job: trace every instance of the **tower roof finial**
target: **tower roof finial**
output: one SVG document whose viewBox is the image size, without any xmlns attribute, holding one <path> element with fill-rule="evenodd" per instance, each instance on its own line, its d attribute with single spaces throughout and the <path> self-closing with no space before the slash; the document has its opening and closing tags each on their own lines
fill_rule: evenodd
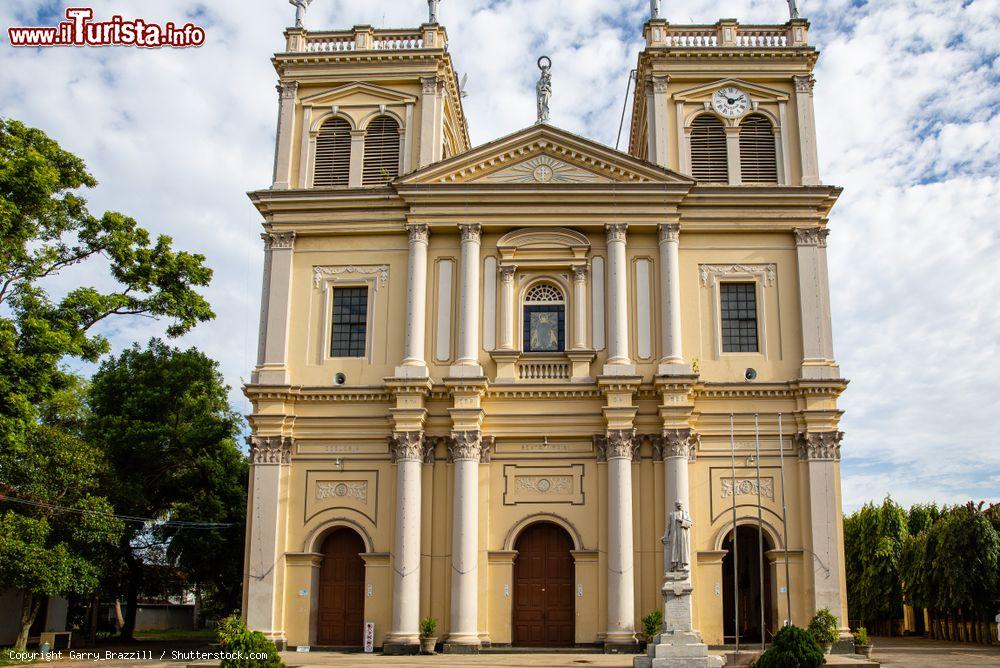
<svg viewBox="0 0 1000 668">
<path fill-rule="evenodd" d="M 542 73 L 536 86 L 537 102 L 537 124 L 548 123 L 550 116 L 550 110 L 549 106 L 552 93 L 551 73 L 552 61 L 548 56 L 543 56 L 538 59 L 537 64 Z"/>
<path fill-rule="evenodd" d="M 303 21 L 306 11 L 313 0 L 289 0 L 289 3 L 296 8 L 295 17 L 295 28 L 304 28 Z"/>
</svg>

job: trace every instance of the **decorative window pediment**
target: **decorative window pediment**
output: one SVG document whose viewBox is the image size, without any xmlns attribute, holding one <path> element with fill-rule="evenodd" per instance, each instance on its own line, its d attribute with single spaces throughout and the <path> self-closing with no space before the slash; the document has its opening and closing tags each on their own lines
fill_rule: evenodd
<svg viewBox="0 0 1000 668">
<path fill-rule="evenodd" d="M 521 266 L 541 265 L 550 266 L 562 265 L 567 266 L 585 262 L 591 246 L 587 237 L 581 233 L 567 228 L 523 228 L 507 233 L 497 241 L 497 249 L 501 256 L 501 265 L 510 264 Z"/>
<path fill-rule="evenodd" d="M 356 82 L 330 90 L 320 92 L 301 98 L 301 106 L 312 107 L 337 106 L 342 107 L 371 107 L 380 105 L 395 105 L 416 104 L 417 97 L 391 89 L 363 82 Z"/>
<path fill-rule="evenodd" d="M 726 78 L 674 93 L 673 100 L 697 103 L 710 101 L 712 95 L 721 88 L 731 86 L 739 88 L 750 94 L 754 101 L 761 102 L 770 102 L 785 101 L 789 100 L 789 94 L 783 91 L 740 79 Z"/>
</svg>

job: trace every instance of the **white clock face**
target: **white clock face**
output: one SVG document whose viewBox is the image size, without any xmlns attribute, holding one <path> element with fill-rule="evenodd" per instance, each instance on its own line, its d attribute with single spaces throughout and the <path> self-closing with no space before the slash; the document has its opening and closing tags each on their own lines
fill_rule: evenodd
<svg viewBox="0 0 1000 668">
<path fill-rule="evenodd" d="M 729 118 L 736 118 L 744 114 L 750 109 L 751 103 L 749 96 L 743 91 L 734 87 L 727 87 L 721 89 L 714 94 L 712 98 L 712 105 L 717 112 Z"/>
</svg>

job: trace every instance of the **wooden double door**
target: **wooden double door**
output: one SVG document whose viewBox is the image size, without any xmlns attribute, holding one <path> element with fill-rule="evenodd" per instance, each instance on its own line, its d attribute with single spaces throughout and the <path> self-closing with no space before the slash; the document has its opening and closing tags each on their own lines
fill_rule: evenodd
<svg viewBox="0 0 1000 668">
<path fill-rule="evenodd" d="M 556 647 L 574 646 L 575 642 L 575 609 L 574 592 L 575 566 L 571 551 L 574 545 L 568 533 L 556 524 L 543 522 L 528 527 L 520 535 L 515 544 L 517 555 L 514 564 L 513 625 L 513 644 L 517 646 Z"/>
<path fill-rule="evenodd" d="M 345 528 L 336 530 L 327 537 L 322 546 L 323 562 L 320 570 L 317 621 L 317 642 L 318 646 L 341 647 L 355 647 L 363 645 L 365 565 L 361 555 L 366 551 L 363 540 L 355 531 Z"/>
</svg>

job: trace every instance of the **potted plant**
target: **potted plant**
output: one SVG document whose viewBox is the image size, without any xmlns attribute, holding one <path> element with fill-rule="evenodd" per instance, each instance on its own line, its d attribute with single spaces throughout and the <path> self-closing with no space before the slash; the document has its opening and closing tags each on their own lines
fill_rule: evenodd
<svg viewBox="0 0 1000 668">
<path fill-rule="evenodd" d="M 661 632 L 663 620 L 663 615 L 661 610 L 657 609 L 644 616 L 641 620 L 646 638 L 647 644 L 653 643 L 656 636 Z"/>
<path fill-rule="evenodd" d="M 817 643 L 822 646 L 826 654 L 830 654 L 832 650 L 832 645 L 838 639 L 837 624 L 837 618 L 832 614 L 828 608 L 823 608 L 817 612 L 810 622 L 808 628 L 809 634 L 813 636 Z"/>
<path fill-rule="evenodd" d="M 867 658 L 871 657 L 873 647 L 871 643 L 865 627 L 860 627 L 852 634 L 854 640 L 856 653 L 863 655 Z"/>
<path fill-rule="evenodd" d="M 426 618 L 420 621 L 420 650 L 422 655 L 434 655 L 437 638 L 436 634 L 438 622 L 435 618 Z"/>
</svg>

